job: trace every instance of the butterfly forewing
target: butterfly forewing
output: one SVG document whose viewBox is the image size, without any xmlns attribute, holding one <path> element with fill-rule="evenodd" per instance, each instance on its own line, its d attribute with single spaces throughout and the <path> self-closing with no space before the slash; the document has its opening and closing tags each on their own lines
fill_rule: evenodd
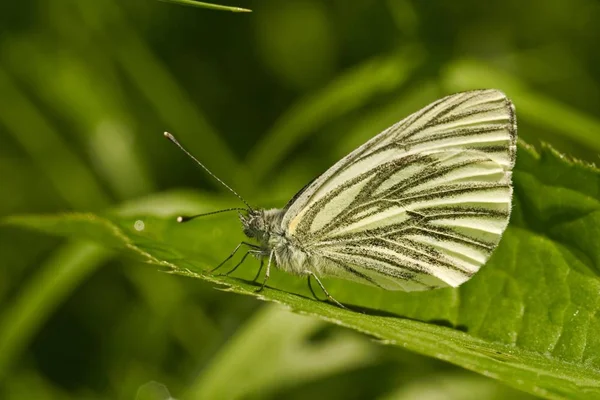
<svg viewBox="0 0 600 400">
<path fill-rule="evenodd" d="M 393 290 L 416 290 L 447 286 L 457 286 L 471 277 L 487 260 L 498 243 L 509 220 L 512 194 L 511 173 L 516 151 L 516 125 L 513 106 L 503 93 L 495 90 L 480 90 L 448 96 L 411 115 L 378 135 L 345 157 L 309 185 L 287 205 L 281 227 L 312 253 L 320 256 L 334 267 L 327 269 L 327 274 L 351 279 Z"/>
</svg>

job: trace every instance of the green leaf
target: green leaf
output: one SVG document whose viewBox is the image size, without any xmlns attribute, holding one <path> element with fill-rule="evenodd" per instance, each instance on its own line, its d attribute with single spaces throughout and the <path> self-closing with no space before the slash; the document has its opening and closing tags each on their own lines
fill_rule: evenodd
<svg viewBox="0 0 600 400">
<path fill-rule="evenodd" d="M 218 10 L 222 11 L 239 12 L 252 12 L 252 10 L 244 8 L 231 6 L 227 6 L 214 4 L 192 0 L 160 0 L 160 1 L 177 4 L 196 7 L 203 8 Z"/>
<path fill-rule="evenodd" d="M 481 399 L 492 400 L 498 400 L 510 398 L 512 400 L 531 400 L 532 396 L 522 393 L 517 392 L 497 382 L 488 379 L 463 372 L 457 373 L 440 372 L 429 374 L 400 387 L 395 391 L 378 400 L 410 400 L 423 398 L 432 399 L 455 400 L 477 400 Z"/>
<path fill-rule="evenodd" d="M 362 312 L 346 310 L 312 299 L 302 279 L 275 270 L 264 293 L 256 294 L 257 285 L 251 282 L 257 270 L 257 261 L 248 261 L 231 276 L 221 276 L 207 272 L 225 258 L 243 237 L 239 223 L 233 215 L 217 215 L 185 224 L 177 224 L 174 218 L 179 213 L 201 212 L 231 205 L 230 201 L 185 193 L 173 193 L 131 204 L 105 214 L 74 214 L 12 217 L 6 222 L 61 235 L 92 238 L 108 246 L 122 248 L 170 271 L 223 285 L 224 290 L 283 304 L 300 313 L 310 315 L 372 335 L 387 344 L 402 347 L 457 364 L 533 394 L 549 398 L 599 398 L 600 391 L 600 321 L 598 310 L 600 303 L 600 243 L 600 175 L 597 169 L 566 158 L 546 146 L 539 153 L 520 143 L 514 175 L 515 203 L 510 226 L 491 260 L 468 282 L 459 288 L 412 293 L 388 292 L 346 281 L 325 280 L 325 285 L 338 300 Z"/>
</svg>

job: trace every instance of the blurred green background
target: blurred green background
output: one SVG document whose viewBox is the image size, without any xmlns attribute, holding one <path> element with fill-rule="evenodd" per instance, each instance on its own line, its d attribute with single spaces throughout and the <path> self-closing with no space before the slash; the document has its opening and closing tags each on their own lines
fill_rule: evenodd
<svg viewBox="0 0 600 400">
<path fill-rule="evenodd" d="M 600 3 L 591 0 L 479 2 L 330 0 L 242 0 L 236 5 L 254 9 L 252 14 L 235 14 L 145 0 L 115 1 L 33 0 L 0 3 L 0 216 L 20 213 L 100 210 L 153 193 L 184 187 L 210 192 L 223 190 L 161 137 L 169 129 L 201 160 L 254 204 L 282 206 L 289 197 L 338 158 L 385 127 L 443 95 L 467 89 L 493 87 L 505 91 L 516 103 L 520 137 L 534 145 L 547 141 L 561 151 L 590 162 L 597 162 L 600 148 L 600 27 Z M 252 299 L 220 292 L 200 281 L 168 275 L 88 243 L 61 240 L 13 228 L 0 227 L 0 399 L 139 399 L 196 398 L 461 399 L 530 398 L 491 380 L 438 361 L 380 345 L 363 336 L 285 312 Z"/>
</svg>

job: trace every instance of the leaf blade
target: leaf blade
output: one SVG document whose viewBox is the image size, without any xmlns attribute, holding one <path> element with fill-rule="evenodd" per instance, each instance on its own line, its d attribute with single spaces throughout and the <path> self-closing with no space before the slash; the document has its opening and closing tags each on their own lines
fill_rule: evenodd
<svg viewBox="0 0 600 400">
<path fill-rule="evenodd" d="M 232 6 L 227 6 L 209 3 L 193 0 L 158 0 L 163 2 L 176 4 L 189 6 L 216 10 L 223 11 L 228 11 L 237 13 L 244 12 L 244 13 L 248 12 L 252 12 L 252 10 L 240 7 Z"/>
</svg>

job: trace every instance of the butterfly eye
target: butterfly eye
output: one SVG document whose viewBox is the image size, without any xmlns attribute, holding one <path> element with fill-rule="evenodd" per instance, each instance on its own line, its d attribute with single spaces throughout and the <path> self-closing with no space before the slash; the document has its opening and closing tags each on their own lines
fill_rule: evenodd
<svg viewBox="0 0 600 400">
<path fill-rule="evenodd" d="M 255 226 L 256 225 L 254 216 L 252 215 L 245 216 L 242 214 L 240 214 L 240 219 L 242 223 L 243 227 L 243 232 L 247 237 L 252 238 L 257 236 L 257 230 Z"/>
</svg>

